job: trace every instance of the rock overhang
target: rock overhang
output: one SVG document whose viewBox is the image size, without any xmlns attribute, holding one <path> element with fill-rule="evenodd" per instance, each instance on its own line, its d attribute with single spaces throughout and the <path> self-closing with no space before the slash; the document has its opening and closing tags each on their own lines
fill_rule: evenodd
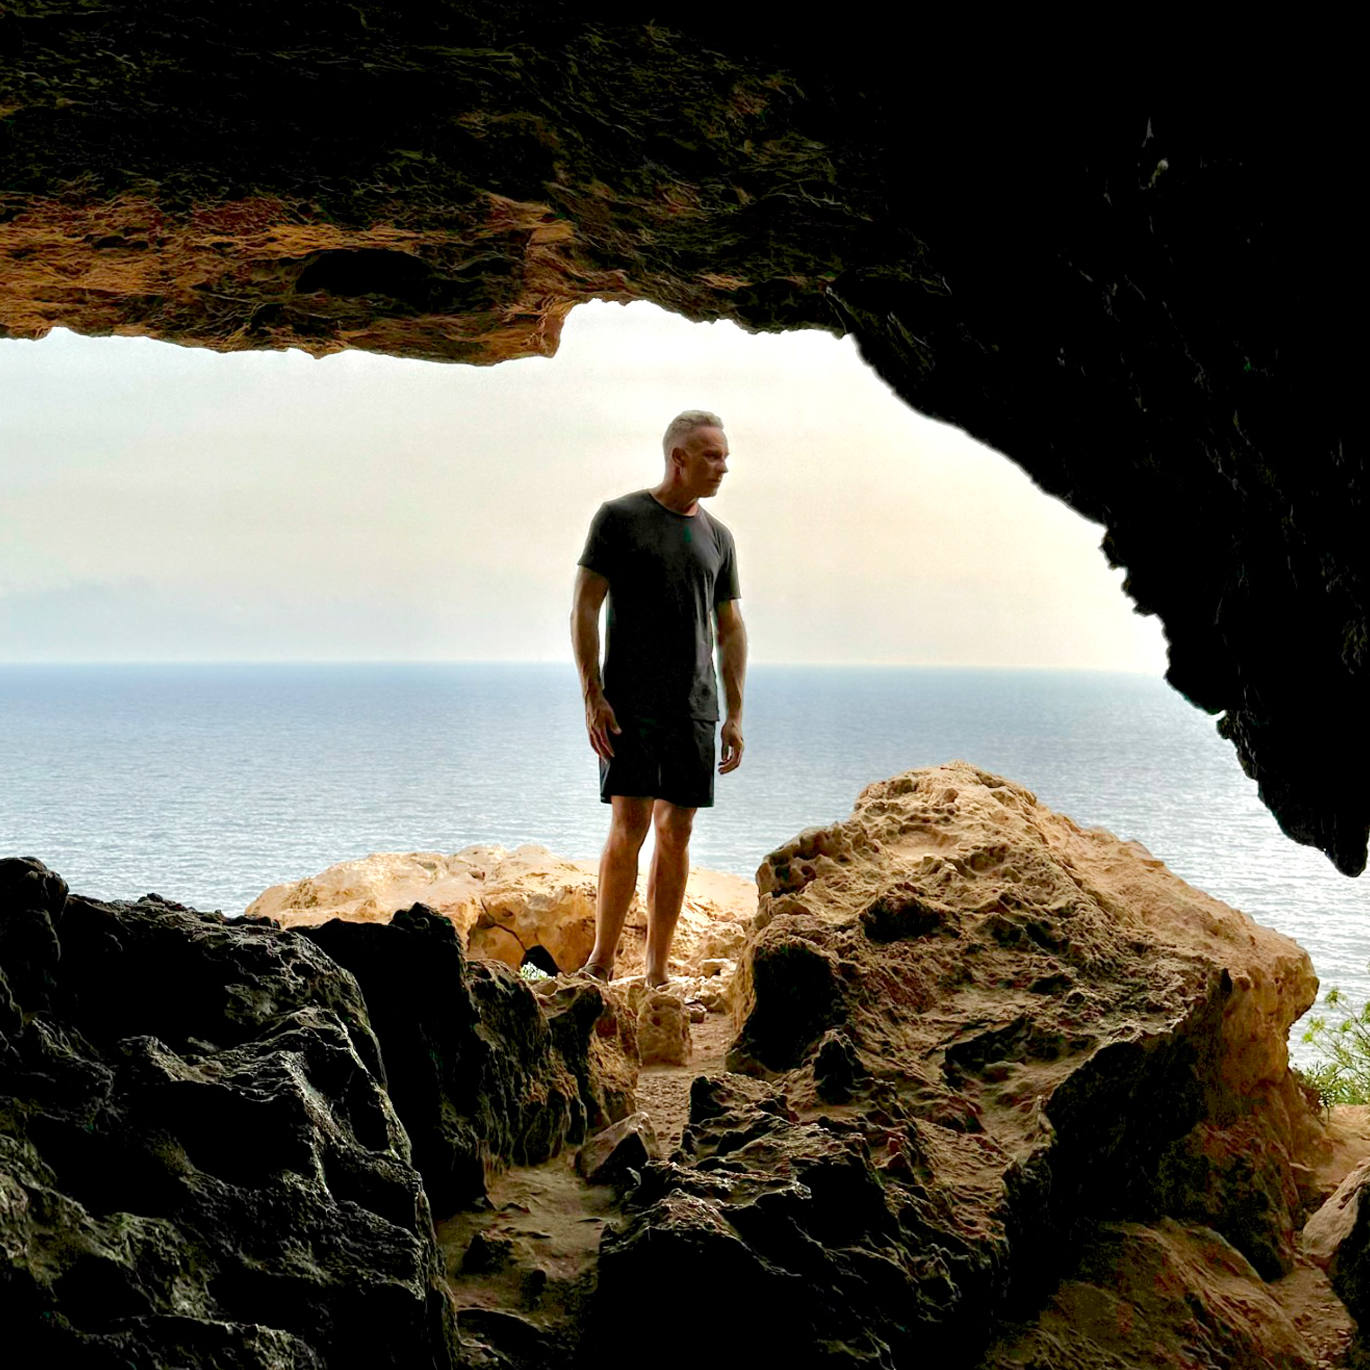
<svg viewBox="0 0 1370 1370">
<path fill-rule="evenodd" d="M 1170 683 L 1212 714 L 1288 835 L 1322 848 L 1346 874 L 1364 868 L 1370 797 L 1360 778 L 1370 760 L 1364 452 L 1351 421 L 1354 351 L 1345 341 L 1353 227 L 1344 130 L 1333 109 L 1188 119 L 1119 99 L 1080 111 L 1023 103 L 1022 83 L 957 90 L 954 73 L 922 78 L 913 104 L 903 49 L 864 45 L 861 32 L 771 32 L 744 13 L 716 25 L 702 12 L 667 7 L 649 24 L 553 4 L 277 7 L 109 8 L 72 18 L 35 6 L 10 8 L 0 30 L 0 260 L 0 337 L 38 337 L 54 325 L 228 349 L 297 346 L 318 355 L 346 348 L 477 364 L 554 351 L 564 315 L 583 299 L 650 300 L 693 319 L 730 318 L 751 329 L 817 328 L 853 334 L 865 359 L 906 402 L 1003 450 L 1046 490 L 1107 527 L 1103 547 L 1140 611 L 1160 615 L 1170 640 Z"/>
</svg>

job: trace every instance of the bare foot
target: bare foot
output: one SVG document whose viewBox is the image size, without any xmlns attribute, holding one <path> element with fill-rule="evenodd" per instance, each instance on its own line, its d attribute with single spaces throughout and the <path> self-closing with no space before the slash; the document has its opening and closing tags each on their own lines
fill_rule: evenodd
<svg viewBox="0 0 1370 1370">
<path fill-rule="evenodd" d="M 591 960 L 586 962 L 576 973 L 606 984 L 612 977 L 612 966 L 606 967 Z"/>
</svg>

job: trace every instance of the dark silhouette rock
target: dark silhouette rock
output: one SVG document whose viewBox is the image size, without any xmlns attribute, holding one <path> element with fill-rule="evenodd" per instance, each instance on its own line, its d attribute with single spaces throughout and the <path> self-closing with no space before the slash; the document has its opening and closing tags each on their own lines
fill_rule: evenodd
<svg viewBox="0 0 1370 1370">
<path fill-rule="evenodd" d="M 623 1186 L 636 1179 L 648 1161 L 661 1153 L 650 1118 L 644 1113 L 635 1113 L 617 1122 L 588 1140 L 576 1155 L 576 1170 L 591 1184 Z"/>
<path fill-rule="evenodd" d="M 379 1039 L 387 1090 L 412 1143 L 414 1164 L 422 1175 L 433 1211 L 441 1217 L 484 1196 L 487 1171 L 510 1164 L 538 1164 L 617 1115 L 625 1101 L 604 1099 L 589 1058 L 597 1019 L 607 1009 L 598 990 L 581 983 L 540 1001 L 514 971 L 497 962 L 467 962 L 452 921 L 418 904 L 396 913 L 388 924 L 333 920 L 302 932 L 355 975 L 364 996 L 371 1025 Z"/>
<path fill-rule="evenodd" d="M 18 1364 L 308 1366 L 448 1366 L 455 1360 L 454 1333 L 427 1201 L 403 1130 L 381 1085 L 377 1044 L 355 981 L 306 938 L 262 925 L 238 925 L 149 897 L 136 903 L 104 903 L 72 896 L 37 862 L 22 871 L 8 861 L 0 873 L 0 965 L 13 997 L 0 1040 L 0 1314 L 8 1354 L 31 1347 Z M 24 906 L 38 890 L 48 919 L 59 904 L 56 973 L 51 973 L 52 932 Z"/>
</svg>

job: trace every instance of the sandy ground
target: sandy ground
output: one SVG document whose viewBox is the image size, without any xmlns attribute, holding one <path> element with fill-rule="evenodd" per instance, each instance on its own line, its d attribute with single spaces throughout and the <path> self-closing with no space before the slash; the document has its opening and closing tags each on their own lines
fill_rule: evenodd
<svg viewBox="0 0 1370 1370">
<path fill-rule="evenodd" d="M 697 1076 L 718 1074 L 724 1070 L 724 1057 L 734 1035 L 732 1023 L 727 1014 L 709 1014 L 704 1022 L 692 1026 L 692 1060 L 688 1065 L 645 1067 L 640 1072 L 637 1089 L 638 1108 L 650 1116 L 664 1156 L 668 1156 L 678 1146 L 687 1120 L 690 1085 Z"/>
<path fill-rule="evenodd" d="M 461 1332 L 474 1366 L 481 1363 L 481 1340 L 492 1323 L 507 1333 L 510 1314 L 565 1348 L 571 1344 L 595 1285 L 597 1254 L 602 1233 L 620 1210 L 612 1188 L 587 1185 L 574 1171 L 575 1148 L 538 1167 L 514 1167 L 491 1180 L 488 1206 L 454 1215 L 436 1225 Z M 719 1073 L 734 1032 L 728 1015 L 712 1014 L 692 1028 L 693 1059 L 686 1066 L 642 1068 L 637 1090 L 638 1108 L 650 1115 L 664 1157 L 677 1147 L 687 1120 L 690 1084 L 698 1075 Z"/>
</svg>

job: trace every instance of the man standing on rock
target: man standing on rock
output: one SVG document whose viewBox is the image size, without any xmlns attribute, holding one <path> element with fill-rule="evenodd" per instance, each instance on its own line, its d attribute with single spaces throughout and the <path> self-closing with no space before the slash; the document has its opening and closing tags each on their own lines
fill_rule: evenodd
<svg viewBox="0 0 1370 1370">
<path fill-rule="evenodd" d="M 607 502 L 595 514 L 579 565 L 571 622 L 573 647 L 582 686 L 590 744 L 599 758 L 602 801 L 612 805 L 610 829 L 599 867 L 596 942 L 583 970 L 598 979 L 612 979 L 615 955 L 636 883 L 639 853 L 650 825 L 656 839 L 647 886 L 648 925 L 645 977 L 650 986 L 666 984 L 668 958 L 689 872 L 689 840 L 696 809 L 712 806 L 718 700 L 713 658 L 715 626 L 725 705 L 719 773 L 728 774 L 740 765 L 744 745 L 741 729 L 746 650 L 733 537 L 698 501 L 716 494 L 727 469 L 728 446 L 719 417 L 704 411 L 686 411 L 672 420 L 663 438 L 665 469 L 660 485 Z M 608 595 L 605 662 L 600 672 L 599 610 Z"/>
</svg>

